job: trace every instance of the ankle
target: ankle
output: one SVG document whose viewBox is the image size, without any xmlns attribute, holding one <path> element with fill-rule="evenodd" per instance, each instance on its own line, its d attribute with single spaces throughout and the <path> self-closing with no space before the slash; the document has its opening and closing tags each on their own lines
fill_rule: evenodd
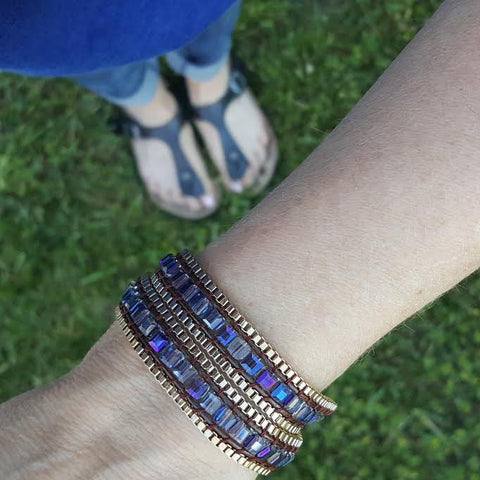
<svg viewBox="0 0 480 480">
<path fill-rule="evenodd" d="M 164 85 L 163 82 L 159 81 L 157 89 L 151 101 L 145 105 L 125 106 L 124 109 L 127 114 L 142 125 L 146 127 L 152 127 L 161 126 L 171 120 L 178 111 L 178 107 L 176 99 Z"/>
<path fill-rule="evenodd" d="M 230 72 L 230 62 L 226 61 L 220 70 L 213 78 L 203 81 L 198 81 L 186 78 L 187 89 L 190 101 L 195 106 L 205 106 L 216 102 L 223 96 L 227 88 Z"/>
</svg>

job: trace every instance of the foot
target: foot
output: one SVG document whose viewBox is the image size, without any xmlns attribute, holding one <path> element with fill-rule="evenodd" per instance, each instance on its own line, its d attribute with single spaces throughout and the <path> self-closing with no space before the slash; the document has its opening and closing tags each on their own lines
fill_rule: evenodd
<svg viewBox="0 0 480 480">
<path fill-rule="evenodd" d="M 204 193 L 199 196 L 187 195 L 181 190 L 177 171 L 172 150 L 166 142 L 155 138 L 132 138 L 132 144 L 133 150 L 139 172 L 145 186 L 153 202 L 165 210 L 183 218 L 203 218 L 216 210 L 219 202 L 219 195 L 218 191 L 208 175 L 205 165 L 196 143 L 191 125 L 187 123 L 181 128 L 179 135 L 179 144 L 186 158 L 203 185 Z M 161 81 L 153 99 L 149 104 L 142 106 L 130 106 L 125 108 L 126 114 L 144 127 L 151 128 L 163 126 L 172 120 L 177 113 L 179 107 L 175 98 L 165 87 Z"/>
<path fill-rule="evenodd" d="M 240 180 L 230 178 L 218 129 L 208 121 L 197 119 L 195 123 L 220 174 L 227 190 L 238 193 L 248 189 L 256 193 L 264 188 L 272 176 L 277 160 L 277 144 L 272 130 L 266 118 L 255 99 L 249 90 L 245 89 L 241 95 L 233 100 L 226 108 L 224 119 L 226 127 L 248 162 L 248 167 Z M 187 89 L 191 103 L 194 108 L 208 106 L 220 100 L 226 93 L 230 77 L 230 65 L 227 61 L 218 74 L 210 80 L 201 82 L 186 79 Z"/>
</svg>

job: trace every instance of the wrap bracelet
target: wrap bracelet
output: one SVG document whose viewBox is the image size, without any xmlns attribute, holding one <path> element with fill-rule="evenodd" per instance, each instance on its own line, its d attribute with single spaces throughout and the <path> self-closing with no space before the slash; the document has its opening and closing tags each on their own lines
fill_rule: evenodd
<svg viewBox="0 0 480 480">
<path fill-rule="evenodd" d="M 152 276 L 144 275 L 128 286 L 118 307 L 116 317 L 127 337 L 151 372 L 174 401 L 208 439 L 232 459 L 259 474 L 268 475 L 271 471 L 292 461 L 302 443 L 301 428 L 334 412 L 337 404 L 309 385 L 293 369 L 236 309 L 200 266 L 191 253 L 184 251 L 175 256 L 170 254 L 160 260 L 160 267 Z"/>
</svg>

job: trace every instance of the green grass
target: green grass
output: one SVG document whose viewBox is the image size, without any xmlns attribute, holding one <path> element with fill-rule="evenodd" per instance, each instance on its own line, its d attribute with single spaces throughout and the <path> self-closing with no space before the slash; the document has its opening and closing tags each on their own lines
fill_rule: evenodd
<svg viewBox="0 0 480 480">
<path fill-rule="evenodd" d="M 0 76 L 0 283 L 0 400 L 7 398 L 55 378 L 72 368 L 112 321 L 112 308 L 127 280 L 152 267 L 162 253 L 186 247 L 198 250 L 244 215 L 260 198 L 225 197 L 220 214 L 199 223 L 180 221 L 159 212 L 146 198 L 134 169 L 127 140 L 112 134 L 109 123 L 113 108 L 68 81 L 32 79 L 5 74 Z M 327 392 L 340 402 L 339 413 L 321 425 L 308 428 L 303 448 L 292 465 L 270 477 L 278 479 L 480 479 L 480 308 L 480 276 L 473 276 L 425 311 L 396 330 L 338 380 Z M 273 185 L 293 170 L 350 109 L 440 3 L 436 0 L 342 0 L 322 1 L 247 0 L 235 36 L 235 49 L 251 68 L 250 82 L 270 117 L 280 140 L 281 160 Z"/>
</svg>

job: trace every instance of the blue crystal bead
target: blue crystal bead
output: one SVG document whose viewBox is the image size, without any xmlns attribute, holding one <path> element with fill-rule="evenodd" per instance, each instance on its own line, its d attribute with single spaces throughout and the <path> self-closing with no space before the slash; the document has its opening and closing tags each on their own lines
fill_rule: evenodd
<svg viewBox="0 0 480 480">
<path fill-rule="evenodd" d="M 193 398 L 197 400 L 204 396 L 209 388 L 207 384 L 197 375 L 196 375 L 187 382 L 185 386 L 186 390 Z"/>
<path fill-rule="evenodd" d="M 131 312 L 131 316 L 134 321 L 137 325 L 141 323 L 143 319 L 150 315 L 149 311 L 147 309 L 142 302 Z"/>
<path fill-rule="evenodd" d="M 295 419 L 301 422 L 305 422 L 303 421 L 310 415 L 312 411 L 311 407 L 304 403 L 300 409 L 293 415 Z"/>
<path fill-rule="evenodd" d="M 259 375 L 257 379 L 257 383 L 264 389 L 269 392 L 277 383 L 279 379 L 272 374 L 271 374 L 266 370 Z"/>
<path fill-rule="evenodd" d="M 218 422 L 218 426 L 226 431 L 227 431 L 236 424 L 238 420 L 231 410 L 227 410 L 220 420 Z"/>
<path fill-rule="evenodd" d="M 179 363 L 185 359 L 184 355 L 171 344 L 164 349 L 163 349 L 160 355 L 160 359 L 168 368 L 172 369 L 176 367 Z"/>
<path fill-rule="evenodd" d="M 139 329 L 142 334 L 147 337 L 155 330 L 156 326 L 156 324 L 155 320 L 151 314 L 147 314 L 143 319 L 138 326 Z"/>
<path fill-rule="evenodd" d="M 254 354 L 250 353 L 241 361 L 241 365 L 245 370 L 248 374 L 253 376 L 257 374 L 263 366 L 263 364 L 259 358 Z"/>
<path fill-rule="evenodd" d="M 315 412 L 312 408 L 312 413 L 303 421 L 308 424 L 313 423 L 319 419 L 319 416 L 317 412 Z"/>
<path fill-rule="evenodd" d="M 247 343 L 241 338 L 237 336 L 231 341 L 227 347 L 227 351 L 232 355 L 232 357 L 238 360 L 243 360 L 251 351 L 251 350 Z"/>
<path fill-rule="evenodd" d="M 219 312 L 214 308 L 213 308 L 211 312 L 205 315 L 202 319 L 203 321 L 207 326 L 209 328 L 214 332 L 218 332 L 221 331 L 221 327 L 225 326 L 225 321 Z"/>
<path fill-rule="evenodd" d="M 136 303 L 138 299 L 138 295 L 134 287 L 133 286 L 129 286 L 122 296 L 122 304 L 129 308 L 135 303 Z"/>
<path fill-rule="evenodd" d="M 158 352 L 162 350 L 169 343 L 167 339 L 160 334 L 158 332 L 153 339 L 149 341 L 149 344 L 155 352 Z"/>
<path fill-rule="evenodd" d="M 285 405 L 286 410 L 293 415 L 301 408 L 304 403 L 302 399 L 297 396 L 294 396 L 292 400 Z"/>
<path fill-rule="evenodd" d="M 287 403 L 293 398 L 294 394 L 284 383 L 280 383 L 271 393 L 272 397 L 276 399 L 283 405 Z"/>
<path fill-rule="evenodd" d="M 270 445 L 267 440 L 260 436 L 256 434 L 254 434 L 254 435 L 248 438 L 244 443 L 244 445 L 248 451 L 252 454 L 256 455 Z"/>
<path fill-rule="evenodd" d="M 164 265 L 170 263 L 173 259 L 173 261 L 177 261 L 172 253 L 169 253 L 161 259 L 160 259 L 159 263 L 160 265 Z"/>
<path fill-rule="evenodd" d="M 177 277 L 172 281 L 172 285 L 176 288 L 179 293 L 183 295 L 193 284 L 189 277 L 185 274 L 182 274 Z"/>
<path fill-rule="evenodd" d="M 289 452 L 282 452 L 282 454 L 280 460 L 277 461 L 276 467 L 282 467 L 286 465 L 291 462 L 295 458 L 294 454 L 293 454 Z"/>
<path fill-rule="evenodd" d="M 240 445 L 242 445 L 245 440 L 251 435 L 251 431 L 242 420 L 238 420 L 238 422 L 229 429 L 230 437 Z"/>
<path fill-rule="evenodd" d="M 181 383 L 188 383 L 191 379 L 197 375 L 197 371 L 195 369 L 187 360 L 184 360 L 178 364 L 177 364 L 175 368 L 172 368 L 172 372 Z"/>
<path fill-rule="evenodd" d="M 202 318 L 202 317 L 206 316 L 210 313 L 213 308 L 212 304 L 211 304 L 207 298 L 206 298 L 200 293 L 201 297 L 202 298 L 193 305 L 191 305 L 192 309 L 196 315 Z"/>
<path fill-rule="evenodd" d="M 177 262 L 175 258 L 174 260 L 162 265 L 162 270 L 167 278 L 172 278 L 176 276 L 180 271 L 180 266 L 178 262 Z"/>
<path fill-rule="evenodd" d="M 210 391 L 200 403 L 200 406 L 209 414 L 213 416 L 222 404 L 221 400 L 215 393 L 211 392 Z"/>
<path fill-rule="evenodd" d="M 227 411 L 227 407 L 224 405 L 222 405 L 216 410 L 213 416 L 214 420 L 218 423 L 226 412 Z"/>
<path fill-rule="evenodd" d="M 217 335 L 217 339 L 219 340 L 222 345 L 226 345 L 233 340 L 233 339 L 236 335 L 233 329 L 232 329 L 227 325 L 226 325 L 221 329 Z"/>
<path fill-rule="evenodd" d="M 182 295 L 187 303 L 192 309 L 193 310 L 198 307 L 204 298 L 204 297 L 197 286 L 193 285 Z"/>
</svg>

